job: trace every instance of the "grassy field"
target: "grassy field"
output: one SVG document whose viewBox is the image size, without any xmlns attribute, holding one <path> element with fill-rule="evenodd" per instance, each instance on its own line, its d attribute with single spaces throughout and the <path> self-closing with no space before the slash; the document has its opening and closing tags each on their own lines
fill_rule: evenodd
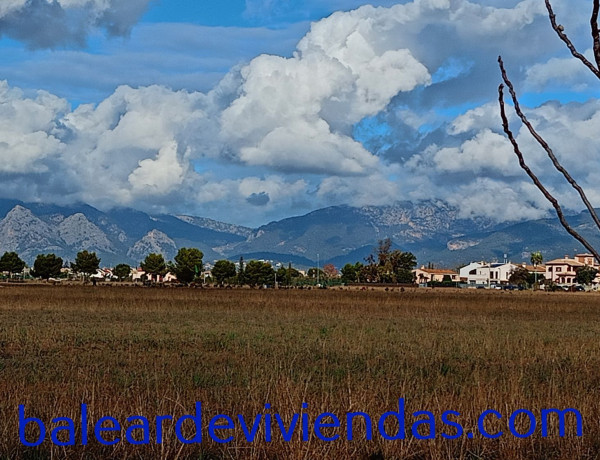
<svg viewBox="0 0 600 460">
<path fill-rule="evenodd" d="M 600 295 L 583 293 L 545 293 L 427 289 L 404 291 L 317 290 L 305 291 L 219 290 L 94 287 L 9 286 L 0 289 L 0 458 L 350 458 L 393 459 L 600 458 Z M 215 414 L 244 415 L 251 424 L 256 414 L 279 413 L 287 428 L 295 413 L 306 414 L 312 423 L 320 412 L 335 412 L 343 422 L 341 428 L 323 428 L 326 436 L 341 435 L 337 441 L 322 441 L 313 434 L 305 442 L 298 431 L 288 443 L 276 429 L 270 442 L 265 441 L 265 424 L 258 425 L 255 442 L 248 442 L 239 426 L 220 437 L 235 436 L 228 444 L 215 443 L 204 431 L 202 444 L 182 444 L 174 434 L 174 422 L 164 421 L 164 442 L 158 446 L 155 441 L 154 417 L 167 414 L 176 417 L 194 412 L 196 400 L 202 402 L 204 430 Z M 150 419 L 150 444 L 135 446 L 123 440 L 107 448 L 94 440 L 91 427 L 89 445 L 80 446 L 81 427 L 76 423 L 76 446 L 54 446 L 49 433 L 39 447 L 24 447 L 19 440 L 18 405 L 25 405 L 26 417 L 38 417 L 52 429 L 51 419 L 64 416 L 79 421 L 81 403 L 87 404 L 90 423 L 106 415 L 123 422 L 123 432 L 104 437 L 125 436 L 126 417 L 140 414 Z M 541 408 L 577 408 L 583 416 L 583 437 L 575 436 L 575 423 L 570 423 L 563 438 L 553 423 L 548 437 L 543 437 L 539 424 L 531 437 L 519 440 L 508 433 L 508 416 L 522 407 L 539 416 Z M 377 419 L 383 412 L 397 410 L 399 397 L 406 398 L 406 440 L 384 440 L 377 432 Z M 411 435 L 412 412 L 428 409 L 437 416 L 436 439 L 420 440 Z M 367 428 L 363 422 L 354 423 L 354 441 L 346 440 L 345 413 L 361 411 L 373 416 L 373 439 L 365 439 Z M 504 418 L 486 423 L 488 432 L 505 431 L 504 437 L 486 440 L 477 430 L 477 416 L 488 408 L 501 412 Z M 458 439 L 445 439 L 439 434 L 457 431 L 438 422 L 445 410 L 458 411 L 465 434 Z M 183 425 L 184 434 L 190 438 L 196 433 L 191 422 Z M 517 429 L 527 432 L 526 417 L 516 418 Z M 29 423 L 26 437 L 35 441 L 38 431 Z M 389 434 L 399 430 L 392 419 L 385 427 Z"/>
</svg>

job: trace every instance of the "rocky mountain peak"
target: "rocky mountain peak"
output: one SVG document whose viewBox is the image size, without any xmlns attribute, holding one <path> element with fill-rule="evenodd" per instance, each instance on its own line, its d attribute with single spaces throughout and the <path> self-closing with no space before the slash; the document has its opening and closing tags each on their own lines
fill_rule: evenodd
<svg viewBox="0 0 600 460">
<path fill-rule="evenodd" d="M 127 254 L 131 259 L 138 260 L 143 260 L 148 254 L 153 253 L 162 254 L 166 260 L 172 259 L 175 255 L 177 251 L 177 245 L 168 235 L 156 229 L 153 229 L 142 238 L 135 243 L 129 250 Z"/>
<path fill-rule="evenodd" d="M 79 248 L 85 248 L 90 251 L 115 253 L 115 250 L 107 236 L 100 228 L 90 221 L 87 218 L 83 213 L 76 213 L 64 219 L 57 227 L 58 234 L 67 245 L 71 246 L 75 246 Z"/>
<path fill-rule="evenodd" d="M 14 251 L 19 253 L 24 258 L 30 257 L 33 253 L 37 254 L 40 250 L 55 250 L 60 249 L 60 244 L 59 240 L 49 225 L 37 217 L 28 209 L 20 205 L 17 205 L 7 213 L 4 219 L 0 220 L 0 251 Z"/>
</svg>

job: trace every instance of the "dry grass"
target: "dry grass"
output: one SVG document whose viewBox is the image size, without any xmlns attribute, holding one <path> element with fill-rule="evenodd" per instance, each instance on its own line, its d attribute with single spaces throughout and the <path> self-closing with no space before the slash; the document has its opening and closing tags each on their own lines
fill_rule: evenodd
<svg viewBox="0 0 600 460">
<path fill-rule="evenodd" d="M 366 458 L 529 459 L 598 458 L 600 454 L 600 294 L 526 293 L 434 290 L 380 291 L 270 291 L 16 286 L 0 290 L 0 458 Z M 232 443 L 221 445 L 210 440 L 205 432 L 201 445 L 184 445 L 177 441 L 168 422 L 163 445 L 132 446 L 123 441 L 110 448 L 91 441 L 88 446 L 56 447 L 47 439 L 38 449 L 21 446 L 18 434 L 18 404 L 26 404 L 27 415 L 47 421 L 62 415 L 78 420 L 80 403 L 88 403 L 90 420 L 109 415 L 123 421 L 130 415 L 180 415 L 193 412 L 195 400 L 203 402 L 205 426 L 214 414 L 242 415 L 252 420 L 269 402 L 287 423 L 306 401 L 310 417 L 329 410 L 343 417 L 347 411 L 364 411 L 375 417 L 396 408 L 398 397 L 406 397 L 407 413 L 427 409 L 439 416 L 444 410 L 459 410 L 465 431 L 475 428 L 478 413 L 491 408 L 506 414 L 523 407 L 537 413 L 544 408 L 577 408 L 584 417 L 584 436 L 578 439 L 569 428 L 567 436 L 542 438 L 539 427 L 530 439 L 519 440 L 507 435 L 495 441 L 483 438 L 447 440 L 438 435 L 452 430 L 440 425 L 436 440 L 385 441 L 376 434 L 368 442 L 359 423 L 355 441 L 302 441 L 298 434 L 287 444 L 275 433 L 272 442 L 266 443 L 262 426 L 254 443 L 248 443 L 240 430 Z M 495 427 L 507 431 L 506 419 Z"/>
</svg>

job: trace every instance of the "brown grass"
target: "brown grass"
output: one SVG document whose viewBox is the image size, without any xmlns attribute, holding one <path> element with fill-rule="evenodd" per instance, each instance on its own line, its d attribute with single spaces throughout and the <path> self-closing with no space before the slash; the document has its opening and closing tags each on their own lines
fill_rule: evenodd
<svg viewBox="0 0 600 460">
<path fill-rule="evenodd" d="M 439 290 L 374 291 L 279 291 L 10 286 L 0 291 L 0 458 L 363 458 L 529 459 L 598 458 L 600 454 L 600 295 L 581 293 L 525 293 Z M 25 448 L 18 440 L 18 404 L 26 404 L 27 415 L 41 418 L 48 424 L 53 417 L 66 416 L 78 420 L 81 402 L 87 402 L 91 421 L 108 414 L 124 422 L 129 415 L 180 415 L 193 412 L 195 401 L 202 401 L 205 428 L 211 416 L 242 414 L 251 421 L 269 402 L 287 423 L 306 401 L 311 420 L 324 411 L 334 412 L 344 420 L 347 411 L 365 411 L 376 420 L 384 412 L 396 409 L 399 397 L 406 398 L 408 437 L 403 441 L 385 441 L 375 432 L 371 442 L 364 439 L 364 426 L 358 422 L 354 442 L 345 441 L 345 425 L 336 431 L 342 439 L 328 443 L 313 437 L 304 443 L 297 433 L 288 444 L 275 431 L 272 442 L 265 442 L 262 425 L 254 443 L 247 443 L 240 429 L 232 443 L 220 445 L 210 440 L 205 431 L 203 444 L 183 445 L 173 436 L 173 423 L 165 422 L 166 436 L 163 445 L 132 446 L 124 441 L 107 448 L 90 439 L 88 446 L 54 447 L 49 438 L 38 448 Z M 475 428 L 478 414 L 490 408 L 507 415 L 493 427 L 508 432 L 506 419 L 515 409 L 526 408 L 539 415 L 541 408 L 577 408 L 584 417 L 583 438 L 576 437 L 571 426 L 562 439 L 555 430 L 545 439 L 538 428 L 532 437 L 522 440 L 506 435 L 494 441 L 479 436 L 449 440 L 440 437 L 440 432 L 454 433 L 439 423 L 436 440 L 417 440 L 409 434 L 415 410 L 431 410 L 438 418 L 444 410 L 458 410 L 466 433 Z"/>
</svg>

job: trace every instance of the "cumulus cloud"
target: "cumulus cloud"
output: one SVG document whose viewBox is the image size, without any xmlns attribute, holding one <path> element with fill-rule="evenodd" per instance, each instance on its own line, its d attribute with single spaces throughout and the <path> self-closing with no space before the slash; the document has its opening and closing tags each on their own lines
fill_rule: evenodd
<svg viewBox="0 0 600 460">
<path fill-rule="evenodd" d="M 497 172 L 506 175 L 519 173 L 519 166 L 516 164 L 511 146 L 506 141 L 505 137 L 486 129 L 476 134 L 475 137 L 466 141 L 458 148 L 442 148 L 434 154 L 433 159 L 437 170 L 445 172 L 468 172 L 478 174 L 488 170 Z"/>
<path fill-rule="evenodd" d="M 499 121 L 492 116 L 493 106 L 486 104 L 457 117 L 447 128 L 449 137 L 461 139 L 459 147 L 430 146 L 421 153 L 413 157 L 403 165 L 411 175 L 411 183 L 420 185 L 413 189 L 412 197 L 426 199 L 440 197 L 457 206 L 465 216 L 486 216 L 499 221 L 511 221 L 542 216 L 552 207 L 519 167 L 511 145 L 502 133 Z M 595 206 L 600 206 L 600 197 L 597 186 L 600 169 L 597 159 L 600 154 L 600 148 L 594 140 L 594 130 L 600 120 L 600 100 L 591 100 L 584 103 L 574 103 L 564 104 L 552 102 L 533 109 L 526 109 L 526 114 L 541 135 L 546 139 L 561 162 L 588 192 L 589 197 Z M 581 206 L 578 196 L 553 167 L 545 153 L 525 128 L 511 116 L 511 124 L 527 163 L 567 210 L 578 210 Z"/>
<path fill-rule="evenodd" d="M 221 118 L 223 134 L 240 160 L 248 164 L 268 166 L 281 171 L 297 170 L 334 174 L 358 174 L 371 172 L 378 162 L 375 157 L 350 137 L 352 126 L 363 118 L 381 111 L 398 92 L 411 90 L 420 85 L 427 85 L 431 79 L 427 68 L 414 58 L 408 49 L 393 49 L 394 43 L 375 44 L 375 39 L 383 30 L 383 24 L 372 23 L 367 11 L 365 10 L 346 21 L 344 14 L 337 20 L 330 20 L 325 30 L 316 23 L 298 46 L 298 51 L 291 59 L 262 55 L 242 69 L 241 95 L 223 113 Z M 336 32 L 332 40 L 336 46 L 323 47 L 322 34 Z"/>
<path fill-rule="evenodd" d="M 544 15 L 543 5 L 533 0 L 524 0 L 511 9 L 483 6 L 463 0 L 416 0 L 410 3 L 393 5 L 389 8 L 366 6 L 347 12 L 336 12 L 327 18 L 312 24 L 310 32 L 299 42 L 295 55 L 288 59 L 272 56 L 260 56 L 242 70 L 241 95 L 222 113 L 222 135 L 229 142 L 229 153 L 248 165 L 267 166 L 285 173 L 293 170 L 327 174 L 371 175 L 381 166 L 381 162 L 351 136 L 354 126 L 366 117 L 375 116 L 387 107 L 401 92 L 410 101 L 416 88 L 435 86 L 446 95 L 454 93 L 451 87 L 441 85 L 466 74 L 473 81 L 484 81 L 480 62 L 453 56 L 467 43 L 480 40 L 477 45 L 480 53 L 489 52 L 489 41 L 480 41 L 483 36 L 505 37 L 507 31 L 520 31 Z M 250 2 L 255 6 L 273 10 L 269 2 Z M 369 144 L 368 132 L 361 141 Z M 436 75 L 435 85 L 431 85 L 433 71 Z M 473 89 L 482 84 L 478 83 L 468 88 Z"/>
<path fill-rule="evenodd" d="M 128 180 L 132 187 L 132 193 L 142 193 L 148 195 L 163 195 L 167 194 L 177 187 L 182 185 L 187 163 L 181 164 L 178 157 L 178 147 L 177 143 L 173 141 L 159 150 L 157 156 L 153 159 L 148 158 L 138 162 L 139 166 L 129 175 Z M 183 156 L 185 157 L 189 150 Z"/>
<path fill-rule="evenodd" d="M 35 99 L 25 98 L 21 91 L 9 87 L 4 80 L 0 85 L 0 160 L 0 173 L 37 173 L 47 171 L 48 167 L 47 159 L 55 157 L 61 154 L 63 146 L 58 138 L 60 130 L 57 119 L 69 109 L 66 101 L 45 92 L 40 91 Z"/>
<path fill-rule="evenodd" d="M 340 203 L 350 203 L 355 206 L 376 205 L 384 205 L 396 202 L 401 195 L 401 188 L 397 182 L 389 179 L 384 173 L 375 173 L 371 175 L 358 178 L 338 177 L 329 177 L 324 179 L 320 184 L 317 191 L 317 196 L 325 202 Z"/>
<path fill-rule="evenodd" d="M 456 193 L 447 197 L 447 201 L 459 209 L 459 215 L 464 218 L 471 218 L 485 216 L 499 222 L 507 222 L 545 217 L 547 206 L 537 189 L 531 184 L 524 182 L 520 182 L 516 184 L 509 184 L 505 181 L 481 177 L 460 187 Z"/>
<path fill-rule="evenodd" d="M 89 33 L 96 28 L 103 29 L 110 35 L 118 36 L 127 35 L 146 8 L 150 0 L 4 0 L 0 6 L 0 34 L 25 42 L 32 48 L 50 48 L 67 45 L 74 45 L 83 46 Z"/>
<path fill-rule="evenodd" d="M 313 24 L 290 58 L 264 54 L 234 68 L 210 92 L 175 90 L 162 86 L 121 86 L 98 104 L 82 104 L 72 111 L 65 100 L 44 92 L 28 95 L 0 82 L 0 180 L 7 184 L 2 193 L 24 199 L 85 202 L 101 207 L 123 205 L 156 211 L 199 213 L 250 225 L 331 204 L 385 204 L 401 199 L 442 198 L 458 206 L 466 216 L 485 215 L 502 221 L 542 215 L 549 207 L 519 168 L 511 148 L 502 133 L 495 100 L 498 78 L 495 49 L 506 45 L 508 59 L 517 69 L 513 79 L 519 84 L 540 74 L 531 59 L 538 51 L 516 45 L 533 35 L 532 46 L 546 38 L 547 19 L 539 1 L 493 2 L 494 8 L 463 0 L 416 0 L 387 8 L 368 6 L 331 16 Z M 526 112 L 585 186 L 594 187 L 600 175 L 594 141 L 600 119 L 600 105 L 596 99 L 583 104 L 549 103 Z M 42 11 L 47 6 L 64 12 L 61 20 L 71 21 L 77 11 L 79 29 L 70 28 L 58 42 L 29 32 L 32 46 L 52 46 L 85 37 L 91 27 L 102 27 L 109 33 L 123 33 L 137 14 L 110 0 L 12 1 L 0 6 L 0 33 L 9 34 L 5 25 L 34 6 Z M 578 206 L 567 190 L 553 175 L 541 150 L 511 115 L 511 120 L 529 161 L 564 199 L 568 206 Z M 549 62 L 553 49 L 550 45 L 538 62 Z M 131 2 L 141 8 L 146 2 Z"/>
<path fill-rule="evenodd" d="M 217 130 L 206 112 L 207 98 L 204 94 L 170 90 L 164 87 L 154 86 L 135 89 L 124 86 L 96 107 L 89 105 L 82 105 L 64 117 L 66 150 L 63 159 L 78 165 L 76 179 L 81 185 L 86 201 L 93 200 L 99 194 L 111 202 L 131 205 L 140 200 L 156 200 L 158 195 L 167 201 L 172 193 L 186 194 L 197 176 L 189 173 L 192 159 L 210 154 L 209 143 L 204 141 L 202 134 Z"/>
<path fill-rule="evenodd" d="M 581 62 L 572 58 L 552 58 L 545 62 L 532 65 L 526 72 L 526 83 L 528 87 L 537 90 L 542 90 L 559 86 L 563 87 L 566 83 L 572 90 L 579 91 L 583 91 L 597 84 L 597 80 L 590 71 L 581 64 Z M 590 55 L 592 51 L 587 51 L 586 55 L 592 63 L 595 59 Z"/>
</svg>

